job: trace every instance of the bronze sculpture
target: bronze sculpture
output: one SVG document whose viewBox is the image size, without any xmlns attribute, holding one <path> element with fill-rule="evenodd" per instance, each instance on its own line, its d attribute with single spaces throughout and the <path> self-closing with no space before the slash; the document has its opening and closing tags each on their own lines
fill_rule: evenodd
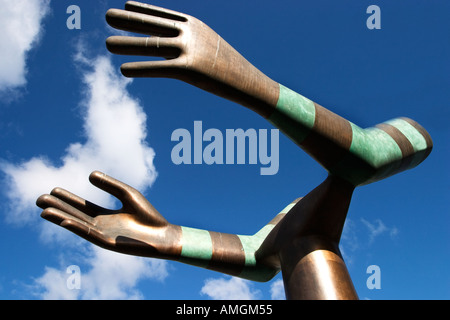
<svg viewBox="0 0 450 320">
<path fill-rule="evenodd" d="M 129 0 L 124 10 L 110 9 L 105 18 L 114 28 L 149 35 L 145 37 L 112 36 L 106 40 L 107 48 L 113 53 L 126 55 L 157 56 L 166 60 L 125 63 L 121 69 L 124 75 L 130 77 L 165 77 L 178 79 L 249 108 L 263 117 L 283 132 L 324 167 L 329 173 L 328 178 L 306 196 L 291 203 L 258 232 L 251 236 L 228 234 L 183 227 L 169 223 L 137 190 L 99 172 L 93 172 L 90 177 L 91 183 L 118 198 L 124 206 L 118 211 L 102 208 L 60 188 L 56 188 L 48 195 L 41 196 L 36 202 L 43 210 L 42 217 L 65 228 L 102 247 L 123 253 L 174 260 L 257 281 L 266 281 L 282 270 L 287 299 L 356 299 L 357 295 L 338 247 L 342 230 L 353 192 L 357 186 L 377 181 L 399 172 L 415 167 L 427 157 L 432 148 L 432 141 L 427 132 L 415 121 L 405 118 L 395 119 L 368 129 L 362 129 L 310 100 L 270 79 L 251 64 L 210 28 L 193 16 Z"/>
</svg>

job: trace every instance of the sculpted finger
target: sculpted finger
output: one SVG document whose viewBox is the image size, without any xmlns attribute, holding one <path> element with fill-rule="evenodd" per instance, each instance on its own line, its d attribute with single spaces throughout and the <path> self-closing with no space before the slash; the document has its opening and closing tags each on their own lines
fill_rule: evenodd
<svg viewBox="0 0 450 320">
<path fill-rule="evenodd" d="M 92 203 L 62 188 L 57 187 L 52 190 L 50 194 L 51 195 L 59 199 L 89 216 L 90 217 L 95 217 L 101 214 L 109 214 L 113 213 L 113 211 L 102 207 Z"/>
<path fill-rule="evenodd" d="M 167 59 L 177 58 L 181 52 L 181 50 L 178 46 L 176 38 L 146 37 L 137 37 L 115 36 L 111 36 L 106 41 L 107 48 L 111 53 L 125 55 L 133 55 L 148 56 L 163 57 Z"/>
<path fill-rule="evenodd" d="M 129 199 L 131 194 L 134 193 L 135 189 L 126 184 L 103 173 L 99 171 L 95 171 L 90 174 L 89 179 L 91 183 L 95 186 L 112 195 L 119 199 L 123 203 L 128 199 Z"/>
<path fill-rule="evenodd" d="M 69 216 L 71 216 L 81 220 L 81 221 L 86 222 L 93 225 L 93 218 L 90 216 L 79 210 L 68 203 L 52 195 L 42 195 L 36 201 L 37 205 L 43 209 L 49 208 L 53 208 L 58 210 Z"/>
<path fill-rule="evenodd" d="M 180 29 L 179 22 L 163 18 L 136 12 L 114 9 L 109 9 L 106 14 L 106 20 L 111 27 L 126 31 L 150 35 L 170 37 L 175 37 L 179 35 Z"/>
<path fill-rule="evenodd" d="M 48 207 L 41 212 L 41 217 L 55 224 L 60 225 L 63 221 L 68 220 L 75 220 L 84 225 L 87 227 L 92 227 L 92 225 L 87 222 L 80 219 L 68 213 L 57 208 L 52 207 Z"/>
<path fill-rule="evenodd" d="M 173 78 L 180 78 L 182 75 L 182 70 L 178 65 L 177 61 L 179 58 L 176 59 L 159 61 L 150 61 L 132 62 L 126 63 L 121 66 L 121 71 L 124 76 L 129 77 L 150 77 Z"/>
<path fill-rule="evenodd" d="M 118 180 L 115 179 L 99 171 L 94 171 L 89 177 L 92 184 L 116 197 L 122 202 L 124 210 L 137 215 L 138 218 L 152 225 L 157 226 L 167 225 L 168 224 L 167 220 L 163 217 L 139 191 Z"/>
<path fill-rule="evenodd" d="M 48 207 L 41 213 L 41 217 L 66 229 L 91 242 L 102 247 L 106 248 L 110 248 L 114 245 L 114 241 L 109 238 L 104 236 L 96 227 L 69 214 L 56 208 Z"/>
<path fill-rule="evenodd" d="M 187 21 L 187 15 L 171 10 L 147 4 L 134 1 L 127 1 L 124 8 L 128 11 L 132 11 L 164 18 L 168 19 L 182 22 Z"/>
</svg>

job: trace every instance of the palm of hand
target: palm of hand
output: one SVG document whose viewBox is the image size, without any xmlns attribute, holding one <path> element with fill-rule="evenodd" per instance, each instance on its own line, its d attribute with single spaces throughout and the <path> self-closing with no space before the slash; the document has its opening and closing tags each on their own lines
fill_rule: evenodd
<svg viewBox="0 0 450 320">
<path fill-rule="evenodd" d="M 89 178 L 92 184 L 118 198 L 123 204 L 122 208 L 117 210 L 110 210 L 96 205 L 60 188 L 56 188 L 48 195 L 42 195 L 37 201 L 37 205 L 43 209 L 42 217 L 71 231 L 91 242 L 105 248 L 120 252 L 135 251 L 136 254 L 153 256 L 166 253 L 168 247 L 164 240 L 173 228 L 145 198 L 142 194 L 133 188 L 100 172 L 93 172 Z"/>
</svg>

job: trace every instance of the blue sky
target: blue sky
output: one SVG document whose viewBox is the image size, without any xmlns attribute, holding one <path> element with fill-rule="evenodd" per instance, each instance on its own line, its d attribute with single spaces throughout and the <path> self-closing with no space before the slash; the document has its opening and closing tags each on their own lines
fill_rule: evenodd
<svg viewBox="0 0 450 320">
<path fill-rule="evenodd" d="M 124 79 L 118 68 L 130 58 L 111 55 L 105 48 L 105 38 L 119 33 L 106 25 L 104 14 L 110 7 L 123 8 L 124 1 L 86 1 L 27 0 L 10 2 L 2 0 L 0 47 L 0 199 L 4 205 L 0 210 L 0 299 L 218 299 L 222 298 L 283 299 L 281 275 L 267 283 L 254 283 L 178 263 L 120 255 L 99 249 L 39 217 L 40 211 L 34 204 L 36 198 L 56 186 L 62 186 L 94 202 L 110 206 L 118 205 L 113 200 L 89 185 L 88 174 L 95 170 L 103 171 L 139 189 L 172 224 L 238 234 L 253 234 L 295 198 L 305 195 L 325 179 L 327 172 L 282 134 L 279 139 L 279 171 L 274 175 L 260 176 L 261 164 L 207 165 L 175 165 L 171 158 L 173 131 L 182 127 L 193 133 L 194 121 L 202 121 L 203 129 L 274 129 L 270 124 L 250 110 L 181 82 L 169 79 Z M 205 22 L 268 76 L 362 127 L 367 127 L 401 116 L 411 117 L 426 128 L 435 143 L 430 156 L 416 168 L 370 185 L 356 188 L 341 242 L 341 249 L 359 296 L 363 299 L 450 299 L 449 216 L 448 126 L 450 93 L 450 41 L 449 2 L 444 0 L 425 1 L 286 1 L 281 4 L 270 1 L 155 1 L 151 3 L 192 15 Z M 78 5 L 81 10 L 81 29 L 69 30 L 66 25 L 69 5 Z M 369 30 L 366 25 L 369 5 L 378 5 L 381 13 L 381 29 Z M 381 272 L 381 288 L 369 290 L 367 267 L 377 265 Z M 81 273 L 81 288 L 69 290 L 67 267 L 77 265 Z"/>
</svg>

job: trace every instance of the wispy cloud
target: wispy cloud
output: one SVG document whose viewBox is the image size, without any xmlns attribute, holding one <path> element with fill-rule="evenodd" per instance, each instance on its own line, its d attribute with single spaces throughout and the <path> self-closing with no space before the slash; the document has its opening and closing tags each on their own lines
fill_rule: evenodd
<svg viewBox="0 0 450 320">
<path fill-rule="evenodd" d="M 389 234 L 390 237 L 395 237 L 398 233 L 398 229 L 395 227 L 388 227 L 379 219 L 377 219 L 372 223 L 368 221 L 361 217 L 361 221 L 365 226 L 368 230 L 369 241 L 369 245 L 373 243 L 377 237 L 383 234 Z"/>
<path fill-rule="evenodd" d="M 364 254 L 362 250 L 366 251 L 366 249 L 374 244 L 376 240 L 387 236 L 391 239 L 393 239 L 398 235 L 399 231 L 397 227 L 393 226 L 392 227 L 388 226 L 380 219 L 376 219 L 372 222 L 362 218 L 355 220 L 348 218 L 347 217 L 343 230 L 339 247 L 344 260 L 348 265 L 352 265 L 355 261 L 356 257 Z"/>
<path fill-rule="evenodd" d="M 2 1 L 0 13 L 0 30 L 3 30 L 0 34 L 0 57 L 0 93 L 11 90 L 15 88 L 26 84 L 26 75 L 27 71 L 26 62 L 28 52 L 37 44 L 42 32 L 41 24 L 43 19 L 50 10 L 50 0 L 17 0 L 15 1 Z"/>
</svg>

